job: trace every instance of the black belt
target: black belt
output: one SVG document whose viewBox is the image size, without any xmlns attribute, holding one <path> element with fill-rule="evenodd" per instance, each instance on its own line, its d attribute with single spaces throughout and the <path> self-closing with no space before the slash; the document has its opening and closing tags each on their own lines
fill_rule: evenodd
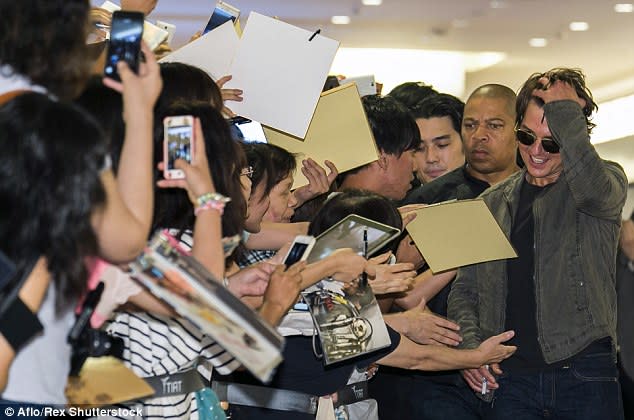
<svg viewBox="0 0 634 420">
<path fill-rule="evenodd" d="M 166 396 L 186 394 L 198 391 L 206 386 L 196 368 L 192 368 L 185 371 L 172 374 L 167 374 L 144 378 L 143 379 L 154 389 L 155 393 L 150 398 L 162 397 Z"/>
<path fill-rule="evenodd" d="M 298 412 L 316 415 L 319 397 L 305 393 L 296 391 L 244 384 L 212 381 L 212 388 L 220 401 L 226 401 L 231 404 L 275 410 Z M 334 406 L 346 405 L 369 399 L 367 381 L 362 381 L 344 387 L 337 392 L 337 402 Z"/>
</svg>

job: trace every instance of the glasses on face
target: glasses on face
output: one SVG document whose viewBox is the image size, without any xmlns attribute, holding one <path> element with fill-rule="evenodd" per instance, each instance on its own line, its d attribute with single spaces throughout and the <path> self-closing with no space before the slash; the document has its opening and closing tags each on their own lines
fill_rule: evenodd
<svg viewBox="0 0 634 420">
<path fill-rule="evenodd" d="M 254 171 L 252 166 L 248 166 L 244 168 L 243 168 L 241 172 L 241 176 L 246 176 L 250 179 L 252 178 L 253 174 Z"/>
<path fill-rule="evenodd" d="M 518 141 L 524 145 L 530 146 L 536 142 L 537 138 L 534 134 L 528 131 L 519 128 L 515 130 Z M 560 149 L 559 145 L 551 138 L 547 137 L 543 137 L 541 140 L 541 143 L 544 150 L 549 153 L 559 153 Z"/>
</svg>

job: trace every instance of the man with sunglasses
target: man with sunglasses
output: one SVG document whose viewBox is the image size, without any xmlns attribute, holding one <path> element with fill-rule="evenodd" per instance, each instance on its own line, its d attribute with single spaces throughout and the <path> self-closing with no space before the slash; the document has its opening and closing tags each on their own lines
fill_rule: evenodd
<svg viewBox="0 0 634 420">
<path fill-rule="evenodd" d="M 519 92 L 516 107 L 516 132 L 520 154 L 525 166 L 523 170 L 481 195 L 517 251 L 519 258 L 478 264 L 459 269 L 449 297 L 448 316 L 460 324 L 464 348 L 471 348 L 490 336 L 508 329 L 515 329 L 515 338 L 511 342 L 519 347 L 514 356 L 502 364 L 466 371 L 463 376 L 476 393 L 496 392 L 488 419 L 568 418 L 573 419 L 623 419 L 622 406 L 615 362 L 616 326 L 615 265 L 621 214 L 627 191 L 627 178 L 618 164 L 600 159 L 588 137 L 593 125 L 588 119 L 597 107 L 580 71 L 571 69 L 554 69 L 548 72 L 531 76 Z"/>
</svg>

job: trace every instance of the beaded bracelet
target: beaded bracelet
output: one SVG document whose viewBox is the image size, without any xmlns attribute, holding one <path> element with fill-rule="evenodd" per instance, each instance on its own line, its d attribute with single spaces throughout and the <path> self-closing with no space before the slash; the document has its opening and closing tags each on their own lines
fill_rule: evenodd
<svg viewBox="0 0 634 420">
<path fill-rule="evenodd" d="M 197 203 L 194 212 L 196 216 L 202 211 L 207 210 L 217 210 L 222 217 L 224 209 L 227 202 L 231 201 L 231 199 L 222 195 L 218 193 L 207 193 L 200 196 L 196 199 Z"/>
</svg>

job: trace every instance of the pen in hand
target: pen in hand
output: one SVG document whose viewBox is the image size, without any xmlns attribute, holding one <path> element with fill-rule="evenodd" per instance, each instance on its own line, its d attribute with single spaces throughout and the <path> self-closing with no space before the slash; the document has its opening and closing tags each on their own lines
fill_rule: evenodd
<svg viewBox="0 0 634 420">
<path fill-rule="evenodd" d="M 365 228 L 363 234 L 363 255 L 367 260 L 368 254 L 368 235 L 367 228 Z M 365 271 L 361 274 L 361 279 L 360 284 L 363 288 L 364 287 L 368 284 L 367 274 Z"/>
</svg>

